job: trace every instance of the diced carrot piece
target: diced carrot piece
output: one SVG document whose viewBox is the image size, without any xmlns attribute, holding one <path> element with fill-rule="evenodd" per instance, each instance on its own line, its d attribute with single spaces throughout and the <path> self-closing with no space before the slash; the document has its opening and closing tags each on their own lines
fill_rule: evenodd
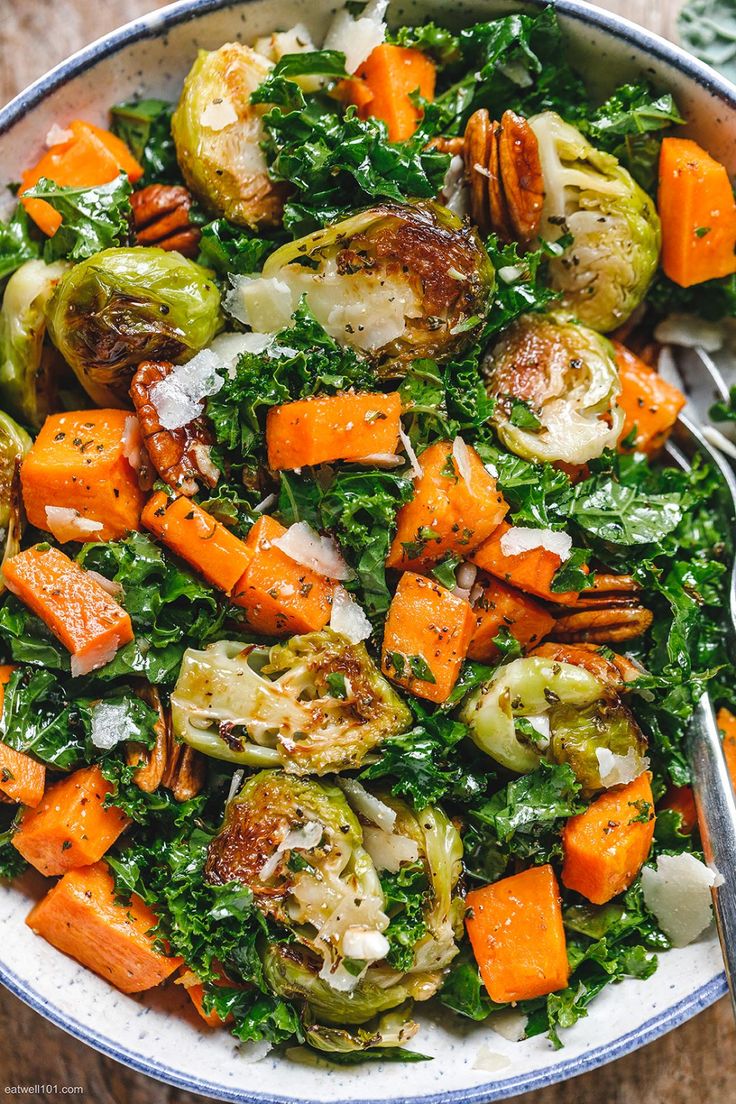
<svg viewBox="0 0 736 1104">
<path fill-rule="evenodd" d="M 511 527 L 505 520 L 487 540 L 468 557 L 477 567 L 523 591 L 560 605 L 571 605 L 578 602 L 578 592 L 555 593 L 551 589 L 552 580 L 563 562 L 557 554 L 541 547 L 513 555 L 505 555 L 501 547 L 501 538 Z"/>
<path fill-rule="evenodd" d="M 107 131 L 80 120 L 74 120 L 69 126 L 70 138 L 46 150 L 36 165 L 22 173 L 21 201 L 27 212 L 43 232 L 52 237 L 62 222 L 62 216 L 45 200 L 22 198 L 24 192 L 34 187 L 42 177 L 62 186 L 92 187 L 111 182 L 123 170 L 133 184 L 143 175 L 143 170 L 122 141 Z"/>
<path fill-rule="evenodd" d="M 668 277 L 683 288 L 736 272 L 736 203 L 726 168 L 713 158 L 694 141 L 682 138 L 666 138 L 662 141 L 659 165 L 658 208 L 662 226 L 662 267 Z"/>
<path fill-rule="evenodd" d="M 42 545 L 37 545 L 18 554 L 3 564 L 2 571 L 7 587 L 44 622 L 71 654 L 71 668 L 73 676 L 85 674 L 109 662 L 120 647 L 131 641 L 134 637 L 130 616 L 93 577 L 58 549 Z"/>
<path fill-rule="evenodd" d="M 627 889 L 637 876 L 650 851 L 655 825 L 654 802 L 651 786 L 651 775 L 645 771 L 631 783 L 606 791 L 591 804 L 586 811 L 569 819 L 563 831 L 564 862 L 561 879 L 566 887 L 576 891 L 595 904 L 603 904 Z"/>
<path fill-rule="evenodd" d="M 621 391 L 617 402 L 626 415 L 618 446 L 626 440 L 626 447 L 651 454 L 659 450 L 665 443 L 686 401 L 684 395 L 632 352 L 618 342 L 613 341 L 621 384 Z M 627 440 L 635 430 L 633 444 Z"/>
<path fill-rule="evenodd" d="M 502 629 L 506 629 L 523 647 L 534 646 L 547 635 L 555 624 L 555 620 L 544 607 L 519 591 L 492 578 L 478 580 L 483 592 L 473 605 L 474 628 L 467 657 L 482 662 L 491 662 L 498 658 L 499 652 L 494 640 Z"/>
<path fill-rule="evenodd" d="M 430 446 L 422 453 L 419 461 L 423 474 L 415 482 L 413 499 L 398 511 L 396 522 L 397 529 L 386 562 L 389 567 L 420 571 L 444 558 L 449 553 L 459 554 L 464 558 L 494 532 L 505 516 L 508 506 L 497 488 L 495 479 L 488 473 L 476 451 L 466 446 L 470 478 L 469 483 L 459 471 L 451 442 L 440 442 Z"/>
<path fill-rule="evenodd" d="M 127 904 L 116 899 L 114 881 L 105 862 L 69 871 L 29 913 L 26 923 L 33 931 L 55 947 L 110 982 L 124 993 L 135 993 L 156 987 L 182 965 L 180 958 L 166 956 L 156 949 L 155 937 L 150 933 L 157 923 L 157 917 L 140 898 L 134 895 Z"/>
<path fill-rule="evenodd" d="M 374 97 L 373 93 L 365 81 L 357 77 L 340 80 L 333 90 L 332 95 L 346 106 L 353 105 L 357 108 L 359 117 L 364 119 L 368 117 L 370 113 L 368 109 Z"/>
<path fill-rule="evenodd" d="M 4 743 L 0 743 L 0 793 L 4 794 L 11 801 L 31 807 L 36 807 L 44 796 L 46 767 L 30 756 L 16 750 Z M 8 682 L 14 669 L 12 665 L 2 665 L 0 669 L 0 714 L 4 699 L 4 687 Z"/>
<path fill-rule="evenodd" d="M 269 465 L 272 470 L 291 469 L 339 460 L 356 460 L 375 454 L 395 453 L 398 446 L 401 408 L 399 393 L 343 393 L 332 396 L 320 396 L 270 408 L 266 419 L 266 437 Z"/>
<path fill-rule="evenodd" d="M 115 789 L 103 776 L 99 767 L 94 765 L 76 771 L 48 788 L 39 806 L 25 812 L 11 842 L 24 858 L 45 876 L 56 876 L 76 868 L 97 863 L 130 823 L 129 819 L 115 806 L 104 807 L 105 797 Z"/>
<path fill-rule="evenodd" d="M 125 427 L 130 419 L 133 434 L 137 431 L 137 422 L 125 411 L 113 409 L 54 414 L 48 417 L 23 462 L 21 470 L 22 493 L 28 520 L 39 529 L 54 532 L 60 541 L 118 540 L 139 527 L 145 495 L 140 489 L 137 474 L 128 460 L 130 434 Z M 60 507 L 77 512 L 80 517 L 101 527 L 85 533 L 83 523 L 76 527 L 74 517 L 65 523 L 53 518 L 49 522 L 48 507 Z"/>
<path fill-rule="evenodd" d="M 736 790 L 736 716 L 728 709 L 722 706 L 717 713 L 717 723 L 723 737 L 722 745 L 724 755 L 732 784 Z"/>
<path fill-rule="evenodd" d="M 386 618 L 382 652 L 382 670 L 394 681 L 418 697 L 438 703 L 446 701 L 455 685 L 468 650 L 474 623 L 473 613 L 469 603 L 428 578 L 406 571 L 401 577 Z"/>
<path fill-rule="evenodd" d="M 205 990 L 203 985 L 192 971 L 186 971 L 176 980 L 176 984 L 182 986 L 190 998 L 197 1012 L 207 1025 L 212 1028 L 220 1028 L 233 1021 L 232 1015 L 228 1016 L 226 1020 L 222 1020 L 216 1011 L 206 1011 L 204 1005 L 204 998 Z M 222 984 L 229 984 L 224 979 Z"/>
<path fill-rule="evenodd" d="M 188 563 L 213 585 L 230 595 L 249 564 L 251 554 L 244 542 L 185 495 L 171 498 L 164 492 L 157 492 L 148 501 L 142 513 L 143 524 L 157 536 L 164 544 Z"/>
<path fill-rule="evenodd" d="M 681 832 L 692 833 L 698 822 L 696 805 L 692 788 L 688 786 L 670 786 L 660 804 L 660 809 L 670 810 L 680 814 L 681 820 Z"/>
<path fill-rule="evenodd" d="M 568 981 L 569 969 L 558 885 L 552 867 L 548 864 L 534 867 L 467 893 L 466 929 L 486 989 L 493 1002 L 506 1003 L 535 998 L 565 988 Z"/>
<path fill-rule="evenodd" d="M 394 142 L 404 141 L 413 135 L 421 117 L 421 112 L 411 98 L 416 91 L 424 99 L 430 101 L 434 99 L 436 76 L 436 68 L 431 59 L 416 49 L 384 43 L 375 48 L 357 71 L 357 77 L 364 82 L 371 94 L 371 98 L 366 104 L 365 96 L 358 92 L 359 114 L 363 119 L 370 116 L 380 119 L 387 124 L 389 141 Z"/>
<path fill-rule="evenodd" d="M 287 531 L 272 517 L 263 515 L 250 530 L 246 542 L 250 557 L 249 563 L 233 594 L 233 602 L 245 609 L 249 625 L 256 632 L 268 635 L 286 635 L 320 630 L 330 621 L 335 582 L 295 561 L 272 543 Z"/>
</svg>

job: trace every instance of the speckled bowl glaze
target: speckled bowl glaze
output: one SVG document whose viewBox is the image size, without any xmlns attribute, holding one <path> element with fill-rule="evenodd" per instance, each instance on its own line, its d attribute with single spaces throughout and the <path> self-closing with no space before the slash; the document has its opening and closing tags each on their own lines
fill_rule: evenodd
<svg viewBox="0 0 736 1104">
<path fill-rule="evenodd" d="M 72 1035 L 133 1068 L 174 1085 L 218 1099 L 263 1104 L 311 1103 L 315 1102 L 461 1104 L 501 1099 L 577 1075 L 625 1054 L 677 1026 L 716 1000 L 726 989 L 717 941 L 712 931 L 690 947 L 662 955 L 658 972 L 646 982 L 632 980 L 610 988 L 593 1004 L 588 1017 L 566 1034 L 564 1050 L 555 1052 L 543 1037 L 513 1044 L 482 1025 L 465 1024 L 432 1010 L 420 1011 L 422 1029 L 415 1046 L 436 1060 L 412 1065 L 379 1064 L 351 1069 L 306 1068 L 271 1055 L 253 1066 L 246 1050 L 238 1051 L 228 1033 L 203 1029 L 186 997 L 175 986 L 137 999 L 126 997 L 33 935 L 23 922 L 33 902 L 43 891 L 42 879 L 30 875 L 19 886 L 0 888 L 0 980 L 17 996 Z M 174 99 L 199 47 L 213 48 L 230 39 L 252 40 L 258 35 L 305 21 L 318 39 L 335 9 L 332 0 L 184 0 L 123 28 L 81 51 L 26 90 L 0 113 L 0 182 L 17 180 L 21 168 L 35 160 L 51 124 L 80 116 L 104 123 L 109 104 L 143 93 Z M 561 0 L 556 4 L 569 44 L 570 54 L 595 91 L 603 92 L 621 81 L 645 75 L 675 94 L 693 135 L 736 173 L 736 88 L 680 50 L 632 24 L 574 0 Z M 391 12 L 396 22 L 421 21 L 426 15 L 458 25 L 520 8 L 507 0 L 415 0 L 405 3 L 395 0 Z"/>
</svg>

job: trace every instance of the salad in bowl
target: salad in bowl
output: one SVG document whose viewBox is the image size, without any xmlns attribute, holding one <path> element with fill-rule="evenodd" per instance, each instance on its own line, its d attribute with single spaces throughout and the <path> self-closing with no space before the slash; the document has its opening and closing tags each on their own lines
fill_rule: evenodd
<svg viewBox="0 0 736 1104">
<path fill-rule="evenodd" d="M 726 167 L 678 129 L 684 121 L 673 95 L 643 83 L 623 85 L 599 103 L 567 61 L 554 10 L 501 17 L 453 31 L 435 22 L 389 29 L 383 0 L 339 11 L 321 44 L 302 25 L 198 53 L 175 104 L 148 97 L 110 105 L 109 127 L 59 117 L 38 160 L 22 173 L 15 212 L 0 229 L 0 375 L 3 553 L 0 610 L 0 877 L 16 880 L 30 867 L 49 880 L 26 920 L 34 933 L 129 995 L 172 984 L 188 994 L 203 1022 L 263 1054 L 278 1046 L 290 1059 L 348 1065 L 370 1060 L 420 1061 L 423 1006 L 449 1022 L 486 1021 L 518 1040 L 545 1033 L 555 1048 L 605 986 L 655 973 L 659 954 L 694 941 L 708 928 L 714 871 L 703 862 L 684 740 L 695 703 L 709 689 L 736 775 L 736 718 L 725 599 L 732 538 L 719 475 L 703 458 L 676 467 L 666 445 L 686 399 L 667 370 L 683 314 L 715 323 L 735 313 L 736 205 Z"/>
</svg>

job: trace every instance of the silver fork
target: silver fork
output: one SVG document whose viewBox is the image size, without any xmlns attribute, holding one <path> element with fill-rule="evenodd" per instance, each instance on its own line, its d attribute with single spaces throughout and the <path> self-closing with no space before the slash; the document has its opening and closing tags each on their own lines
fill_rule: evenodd
<svg viewBox="0 0 736 1104">
<path fill-rule="evenodd" d="M 723 883 L 712 888 L 714 911 L 733 1010 L 736 1017 L 736 800 L 723 753 L 712 702 L 706 691 L 696 706 L 688 734 L 688 752 L 701 837 L 706 860 L 722 875 Z M 685 415 L 681 416 L 666 449 L 677 466 L 688 469 L 695 455 L 700 452 L 720 472 L 727 495 L 732 530 L 736 535 L 736 477 L 730 463 L 719 450 L 713 448 L 701 426 L 694 424 L 689 415 L 694 414 L 699 422 L 707 422 L 710 405 L 719 398 L 727 399 L 728 389 L 714 361 L 699 349 L 677 350 L 676 364 L 685 383 L 689 401 Z M 729 582 L 729 609 L 732 627 L 736 635 L 736 563 L 735 559 Z"/>
</svg>

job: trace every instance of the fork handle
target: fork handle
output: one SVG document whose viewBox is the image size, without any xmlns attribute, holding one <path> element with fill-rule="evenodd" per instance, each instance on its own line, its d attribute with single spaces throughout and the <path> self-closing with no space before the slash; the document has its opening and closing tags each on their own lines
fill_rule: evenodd
<svg viewBox="0 0 736 1104">
<path fill-rule="evenodd" d="M 695 799 L 705 859 L 723 876 L 723 884 L 712 888 L 714 911 L 733 1010 L 736 1017 L 736 802 L 733 788 L 722 750 L 722 744 L 710 698 L 706 692 L 701 698 L 695 710 L 690 727 L 690 761 Z"/>
</svg>

